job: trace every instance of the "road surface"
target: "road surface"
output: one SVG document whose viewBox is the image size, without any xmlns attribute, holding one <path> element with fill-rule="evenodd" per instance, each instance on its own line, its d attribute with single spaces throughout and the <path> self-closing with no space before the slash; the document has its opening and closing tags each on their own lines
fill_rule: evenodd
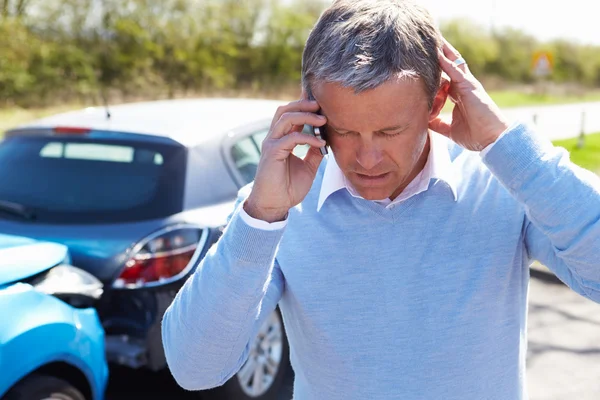
<svg viewBox="0 0 600 400">
<path fill-rule="evenodd" d="M 534 123 L 538 130 L 546 135 L 552 140 L 563 139 L 577 137 L 581 132 L 583 127 L 584 133 L 593 133 L 600 132 L 600 102 L 576 103 L 575 104 L 510 108 L 506 108 L 502 110 L 510 121 L 518 120 L 522 120 L 530 123 Z"/>
</svg>

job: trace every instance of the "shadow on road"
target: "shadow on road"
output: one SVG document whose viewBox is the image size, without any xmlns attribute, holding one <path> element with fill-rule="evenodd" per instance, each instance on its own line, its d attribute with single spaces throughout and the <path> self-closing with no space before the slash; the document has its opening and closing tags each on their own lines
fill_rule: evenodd
<svg viewBox="0 0 600 400">
<path fill-rule="evenodd" d="M 192 392 L 186 391 L 179 387 L 168 371 L 153 372 L 142 370 L 134 370 L 127 368 L 116 366 L 111 366 L 110 373 L 110 380 L 106 396 L 106 400 L 130 400 L 134 399 L 155 400 L 201 400 L 205 398 L 201 392 Z M 290 400 L 292 397 L 293 373 L 290 368 L 285 379 L 285 385 L 280 394 L 278 400 Z M 225 400 L 236 400 L 234 399 L 222 399 Z"/>
<path fill-rule="evenodd" d="M 108 400 L 122 400 L 139 399 L 154 400 L 171 399 L 178 400 L 194 399 L 198 400 L 202 398 L 200 393 L 188 392 L 180 388 L 173 379 L 168 371 L 153 372 L 144 370 L 134 370 L 127 368 L 110 365 L 110 378 L 106 398 Z"/>
<path fill-rule="evenodd" d="M 555 275 L 549 272 L 547 272 L 531 268 L 530 271 L 530 277 L 538 279 L 546 283 L 561 285 L 564 285 L 564 283 L 558 279 Z"/>
</svg>

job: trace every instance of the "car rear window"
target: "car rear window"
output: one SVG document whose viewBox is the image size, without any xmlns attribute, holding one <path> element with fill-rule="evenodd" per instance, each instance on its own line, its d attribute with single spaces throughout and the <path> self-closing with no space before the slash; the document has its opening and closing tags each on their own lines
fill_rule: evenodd
<svg viewBox="0 0 600 400">
<path fill-rule="evenodd" d="M 185 147 L 174 145 L 131 141 L 76 138 L 22 136 L 9 138 L 0 143 L 0 200 L 25 206 L 35 215 L 35 221 L 57 223 L 82 223 L 129 222 L 164 217 L 181 211 L 187 154 Z M 1 211 L 0 218 L 6 217 Z"/>
</svg>

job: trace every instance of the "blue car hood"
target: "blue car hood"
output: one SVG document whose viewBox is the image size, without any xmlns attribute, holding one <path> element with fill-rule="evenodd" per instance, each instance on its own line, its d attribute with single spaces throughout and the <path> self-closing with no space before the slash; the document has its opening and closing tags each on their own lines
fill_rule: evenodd
<svg viewBox="0 0 600 400">
<path fill-rule="evenodd" d="M 10 235 L 0 234 L 0 285 L 17 281 L 26 278 L 44 271 L 66 260 L 68 256 L 68 250 L 66 246 L 60 244 L 40 241 L 23 237 Z"/>
</svg>

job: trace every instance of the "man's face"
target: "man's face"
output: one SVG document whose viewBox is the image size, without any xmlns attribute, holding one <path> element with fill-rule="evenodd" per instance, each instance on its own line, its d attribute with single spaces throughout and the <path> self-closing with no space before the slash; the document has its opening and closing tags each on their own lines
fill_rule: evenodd
<svg viewBox="0 0 600 400">
<path fill-rule="evenodd" d="M 355 94 L 352 89 L 343 87 L 336 83 L 319 83 L 314 85 L 313 93 L 321 108 L 321 113 L 327 117 L 326 134 L 336 160 L 347 179 L 362 197 L 368 200 L 377 200 L 397 197 L 422 166 L 422 161 L 428 155 L 424 153 L 427 143 L 428 122 L 438 114 L 445 101 L 445 95 L 438 95 L 432 110 L 429 109 L 426 93 L 420 81 L 412 79 L 399 79 L 390 81 L 374 89 Z"/>
</svg>

